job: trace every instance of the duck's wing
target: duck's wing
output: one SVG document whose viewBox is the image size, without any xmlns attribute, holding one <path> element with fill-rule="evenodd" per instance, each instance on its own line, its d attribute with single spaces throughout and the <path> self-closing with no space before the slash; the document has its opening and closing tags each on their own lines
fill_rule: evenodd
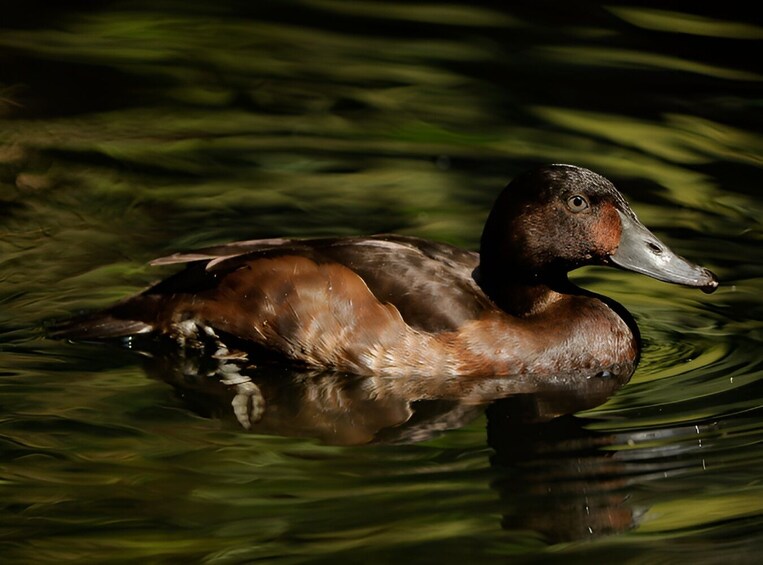
<svg viewBox="0 0 763 565">
<path fill-rule="evenodd" d="M 400 313 L 406 323 L 416 329 L 431 332 L 456 330 L 466 321 L 477 317 L 486 310 L 495 308 L 475 281 L 474 275 L 479 263 L 478 254 L 445 244 L 412 237 L 393 235 L 378 235 L 370 237 L 327 238 L 306 240 L 272 239 L 244 241 L 200 250 L 192 253 L 172 255 L 153 262 L 158 265 L 178 263 L 191 263 L 187 269 L 161 282 L 146 293 L 155 294 L 193 293 L 208 290 L 229 273 L 248 267 L 258 260 L 293 256 L 307 258 L 319 264 L 333 263 L 343 266 L 356 274 L 380 302 L 393 305 Z"/>
<path fill-rule="evenodd" d="M 354 240 L 341 240 L 321 250 L 324 255 L 356 272 L 379 301 L 395 306 L 407 324 L 416 329 L 431 332 L 458 330 L 466 321 L 477 318 L 485 311 L 495 308 L 491 301 L 487 298 L 475 280 L 475 272 L 479 264 L 479 256 L 475 253 L 444 244 L 415 238 L 392 235 Z"/>
</svg>

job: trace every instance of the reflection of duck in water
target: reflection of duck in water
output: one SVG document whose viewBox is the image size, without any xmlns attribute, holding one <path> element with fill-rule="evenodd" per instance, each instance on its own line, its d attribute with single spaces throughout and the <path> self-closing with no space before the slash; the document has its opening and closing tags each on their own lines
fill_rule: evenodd
<svg viewBox="0 0 763 565">
<path fill-rule="evenodd" d="M 545 422 L 558 416 L 594 407 L 602 403 L 628 380 L 629 375 L 619 378 L 604 378 L 592 373 L 567 374 L 550 383 L 540 383 L 531 375 L 515 375 L 511 378 L 475 377 L 467 379 L 456 377 L 425 377 L 364 376 L 322 371 L 299 371 L 276 365 L 265 365 L 255 368 L 243 368 L 233 364 L 220 364 L 202 351 L 183 351 L 159 349 L 145 356 L 145 367 L 148 374 L 173 386 L 186 404 L 202 416 L 236 421 L 242 427 L 256 433 L 314 438 L 331 445 L 358 445 L 376 443 L 413 443 L 428 440 L 444 431 L 464 426 L 483 413 L 486 406 L 497 399 L 521 395 L 526 406 L 533 405 L 532 416 L 521 420 L 530 423 Z M 137 347 L 151 344 L 137 342 Z"/>
<path fill-rule="evenodd" d="M 518 374 L 510 379 L 490 377 L 458 378 L 359 376 L 327 372 L 294 371 L 278 365 L 242 371 L 229 380 L 220 380 L 213 361 L 207 369 L 176 351 L 165 357 L 158 355 L 145 357 L 149 374 L 170 383 L 189 406 L 202 416 L 233 420 L 256 433 L 317 439 L 329 445 L 410 444 L 432 439 L 445 431 L 463 427 L 482 415 L 487 405 L 488 443 L 492 448 L 490 486 L 499 493 L 503 527 L 524 536 L 531 529 L 550 543 L 608 535 L 635 527 L 646 506 L 630 499 L 633 482 L 642 474 L 652 475 L 652 459 L 645 464 L 621 459 L 621 453 L 609 451 L 607 446 L 629 444 L 631 439 L 587 430 L 585 420 L 563 415 L 600 405 L 626 381 L 578 373 L 548 385 Z"/>
<path fill-rule="evenodd" d="M 640 467 L 620 458 L 608 448 L 623 440 L 611 434 L 604 434 L 586 429 L 586 421 L 570 415 L 550 421 L 537 421 L 537 407 L 532 397 L 520 396 L 499 400 L 488 408 L 488 442 L 495 451 L 490 461 L 498 476 L 490 485 L 501 495 L 502 527 L 507 530 L 534 531 L 551 544 L 580 539 L 590 539 L 626 531 L 636 526 L 648 507 L 631 498 L 633 486 L 651 471 L 648 465 Z"/>
<path fill-rule="evenodd" d="M 634 528 L 654 501 L 641 493 L 642 484 L 673 474 L 702 471 L 713 425 L 685 426 L 598 432 L 590 420 L 564 415 L 595 407 L 604 401 L 626 381 L 578 373 L 548 384 L 518 374 L 511 379 L 490 377 L 456 378 L 361 376 L 315 371 L 296 371 L 279 364 L 244 370 L 229 381 L 219 380 L 215 361 L 197 352 L 164 351 L 167 355 L 146 356 L 148 374 L 172 384 L 187 405 L 203 416 L 223 419 L 238 427 L 240 423 L 255 433 L 316 439 L 330 445 L 410 444 L 432 439 L 443 432 L 465 426 L 483 414 L 487 406 L 487 443 L 492 449 L 490 473 L 477 472 L 476 481 L 488 480 L 501 501 L 488 504 L 490 512 L 500 511 L 502 527 L 525 541 L 529 531 L 535 532 L 536 541 L 550 544 L 609 535 Z M 256 417 L 233 412 L 241 404 L 231 400 L 256 396 Z"/>
<path fill-rule="evenodd" d="M 547 165 L 518 177 L 499 196 L 484 228 L 479 255 L 444 244 L 403 236 L 302 240 L 260 240 L 237 243 L 157 260 L 157 264 L 190 263 L 186 269 L 141 293 L 103 311 L 58 327 L 52 336 L 76 339 L 113 338 L 147 333 L 167 335 L 186 345 L 212 343 L 223 358 L 234 348 L 263 350 L 302 364 L 364 375 L 404 375 L 471 376 L 529 374 L 541 379 L 582 371 L 619 376 L 632 373 L 638 354 L 637 330 L 630 316 L 617 304 L 572 285 L 566 273 L 585 264 L 613 264 L 670 282 L 712 290 L 718 286 L 714 275 L 674 254 L 639 222 L 621 195 L 608 180 L 588 170 L 567 165 Z"/>
</svg>

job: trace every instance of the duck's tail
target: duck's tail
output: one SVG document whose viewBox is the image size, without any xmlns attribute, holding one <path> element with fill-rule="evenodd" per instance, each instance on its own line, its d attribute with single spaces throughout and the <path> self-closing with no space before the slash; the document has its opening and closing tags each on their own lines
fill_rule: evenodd
<svg viewBox="0 0 763 565">
<path fill-rule="evenodd" d="M 78 341 L 87 340 L 105 340 L 152 332 L 154 327 L 144 321 L 120 318 L 113 312 L 109 310 L 97 312 L 83 315 L 56 322 L 46 327 L 47 336 L 52 339 L 65 339 Z"/>
<path fill-rule="evenodd" d="M 152 332 L 154 327 L 144 322 L 135 320 L 122 320 L 108 315 L 98 313 L 90 315 L 82 316 L 55 323 L 46 328 L 47 336 L 52 339 L 87 340 L 105 340 Z"/>
<path fill-rule="evenodd" d="M 161 301 L 158 296 L 143 293 L 126 299 L 103 310 L 92 312 L 55 322 L 46 327 L 47 336 L 52 339 L 85 340 L 105 340 L 149 333 L 155 330 L 155 321 L 161 308 Z"/>
</svg>

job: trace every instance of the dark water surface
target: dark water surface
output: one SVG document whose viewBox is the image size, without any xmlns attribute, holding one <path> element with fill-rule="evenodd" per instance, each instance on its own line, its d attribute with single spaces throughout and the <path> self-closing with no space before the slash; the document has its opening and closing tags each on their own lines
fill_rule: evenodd
<svg viewBox="0 0 763 565">
<path fill-rule="evenodd" d="M 4 562 L 340 562 L 501 563 L 506 562 L 753 563 L 763 549 L 763 259 L 761 255 L 761 22 L 747 9 L 679 3 L 540 2 L 509 8 L 498 2 L 432 4 L 315 0 L 300 2 L 10 2 L 0 17 L 0 547 Z M 44 323 L 118 300 L 173 270 L 146 268 L 146 261 L 169 252 L 238 239 L 388 232 L 414 234 L 475 249 L 485 216 L 500 188 L 519 171 L 547 161 L 587 166 L 611 178 L 628 197 L 641 219 L 678 252 L 718 273 L 723 286 L 712 296 L 611 269 L 588 269 L 575 275 L 581 285 L 620 301 L 636 316 L 645 342 L 641 364 L 628 385 L 581 383 L 573 390 L 495 398 L 527 390 L 513 383 L 364 379 L 328 374 L 305 374 L 271 367 L 251 376 L 261 397 L 163 358 L 149 358 L 118 348 L 45 340 Z M 231 408 L 237 394 L 264 402 L 263 417 L 247 432 Z"/>
</svg>

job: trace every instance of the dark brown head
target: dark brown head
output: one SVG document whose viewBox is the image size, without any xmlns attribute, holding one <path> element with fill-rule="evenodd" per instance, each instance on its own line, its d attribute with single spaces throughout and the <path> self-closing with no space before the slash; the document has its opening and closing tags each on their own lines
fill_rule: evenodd
<svg viewBox="0 0 763 565">
<path fill-rule="evenodd" d="M 569 165 L 547 165 L 519 176 L 500 194 L 488 218 L 481 240 L 481 278 L 487 285 L 511 282 L 522 284 L 542 283 L 550 285 L 566 281 L 567 272 L 584 265 L 614 265 L 645 274 L 664 281 L 700 288 L 711 293 L 719 284 L 711 272 L 687 261 L 673 252 L 640 223 L 623 197 L 607 179 L 589 170 Z"/>
</svg>

